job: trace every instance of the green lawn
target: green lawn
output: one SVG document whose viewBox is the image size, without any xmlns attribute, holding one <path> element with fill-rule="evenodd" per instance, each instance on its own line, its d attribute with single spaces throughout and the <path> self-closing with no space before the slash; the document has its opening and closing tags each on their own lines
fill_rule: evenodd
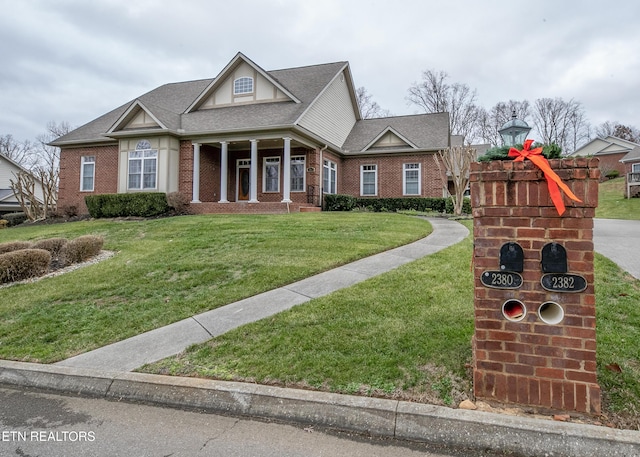
<svg viewBox="0 0 640 457">
<path fill-rule="evenodd" d="M 601 183 L 599 187 L 599 204 L 596 210 L 596 218 L 616 219 L 640 220 L 640 198 L 627 199 L 624 197 L 625 187 L 625 178 L 621 177 Z"/>
<path fill-rule="evenodd" d="M 53 278 L 47 278 L 35 283 L 0 289 L 0 358 L 49 363 L 69 357 L 283 285 L 331 268 L 426 236 L 431 230 L 430 225 L 422 219 L 395 214 L 300 213 L 274 216 L 191 216 L 139 221 L 92 221 L 62 224 L 31 226 L 0 230 L 0 241 L 31 240 L 62 236 L 70 239 L 85 234 L 103 235 L 106 249 L 118 252 L 112 259 Z"/>
<path fill-rule="evenodd" d="M 0 230 L 0 241 L 94 234 L 105 237 L 105 248 L 117 252 L 112 259 L 58 277 L 0 290 L 0 358 L 30 361 L 53 362 L 308 276 L 367 255 L 423 237 L 431 230 L 424 220 L 403 215 L 354 212 L 257 216 L 195 216 L 139 221 L 95 221 Z M 142 370 L 148 372 L 240 380 L 454 405 L 471 390 L 470 362 L 473 327 L 473 281 L 470 267 L 472 236 L 461 243 L 370 280 L 233 331 Z M 640 306 L 640 284 L 603 256 L 596 255 L 598 371 L 608 421 L 630 428 L 640 428 Z M 615 186 L 620 184 L 613 180 L 601 185 L 599 217 L 615 217 Z M 640 200 L 630 200 L 622 212 L 629 218 L 640 218 L 635 209 Z"/>
<path fill-rule="evenodd" d="M 404 399 L 455 406 L 470 393 L 472 380 L 469 365 L 471 361 L 471 338 L 474 330 L 473 315 L 473 280 L 470 268 L 472 241 L 471 234 L 466 240 L 445 250 L 364 282 L 255 323 L 247 325 L 191 348 L 179 355 L 145 367 L 142 372 L 246 381 Z M 605 413 L 620 426 L 635 427 L 640 426 L 640 350 L 637 344 L 640 339 L 640 282 L 632 278 L 603 256 L 596 255 L 598 374 L 603 391 Z M 622 369 L 622 374 L 607 367 L 617 363 Z"/>
<path fill-rule="evenodd" d="M 470 268 L 472 239 L 470 235 L 466 240 L 445 250 L 364 282 L 255 323 L 244 326 L 203 344 L 191 347 L 186 353 L 147 367 L 145 371 L 167 374 L 242 380 L 301 387 L 309 387 L 337 392 L 371 394 L 450 404 L 469 394 L 470 384 L 466 366 L 471 361 L 471 338 L 473 331 L 473 280 Z"/>
</svg>

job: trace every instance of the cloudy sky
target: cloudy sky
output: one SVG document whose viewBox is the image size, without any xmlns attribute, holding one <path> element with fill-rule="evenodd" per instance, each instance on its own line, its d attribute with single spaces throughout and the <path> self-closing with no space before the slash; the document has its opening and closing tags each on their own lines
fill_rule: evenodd
<svg viewBox="0 0 640 457">
<path fill-rule="evenodd" d="M 48 121 L 66 121 L 76 127 L 164 83 L 215 77 L 239 50 L 267 71 L 277 69 L 349 60 L 356 87 L 364 86 L 381 107 L 397 115 L 417 113 L 417 108 L 406 103 L 407 90 L 428 69 L 448 72 L 450 82 L 459 82 L 477 90 L 479 104 L 488 109 L 500 101 L 561 97 L 581 102 L 592 125 L 609 120 L 640 127 L 640 2 L 633 0 L 325 0 L 319 1 L 289 0 L 0 0 L 0 135 L 11 134 L 18 140 L 33 139 L 44 131 Z"/>
</svg>

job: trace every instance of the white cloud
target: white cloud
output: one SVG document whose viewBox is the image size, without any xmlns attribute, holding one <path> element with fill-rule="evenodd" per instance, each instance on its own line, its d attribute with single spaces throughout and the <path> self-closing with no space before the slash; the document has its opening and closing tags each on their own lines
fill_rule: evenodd
<svg viewBox="0 0 640 457">
<path fill-rule="evenodd" d="M 11 133 L 17 138 L 31 139 L 43 131 L 48 120 L 66 121 L 78 126 L 164 83 L 214 77 L 239 50 L 267 70 L 336 61 L 349 60 L 356 86 L 365 86 L 380 106 L 400 115 L 416 111 L 404 101 L 408 88 L 427 69 L 447 71 L 452 81 L 464 83 L 477 90 L 480 103 L 488 109 L 499 101 L 559 97 L 581 101 L 595 124 L 610 119 L 640 127 L 640 115 L 636 108 L 638 61 L 634 52 L 640 47 L 640 33 L 634 21 L 640 14 L 640 3 L 628 2 L 623 12 L 600 0 L 540 0 L 534 3 L 508 0 L 459 0 L 447 2 L 432 0 L 369 0 L 306 2 L 291 0 L 238 0 L 234 2 L 211 2 L 207 0 L 186 0 L 170 6 L 158 1 L 100 0 L 34 0 L 26 1 L 0 0 L 0 53 L 3 57 L 0 75 L 0 134 Z"/>
</svg>

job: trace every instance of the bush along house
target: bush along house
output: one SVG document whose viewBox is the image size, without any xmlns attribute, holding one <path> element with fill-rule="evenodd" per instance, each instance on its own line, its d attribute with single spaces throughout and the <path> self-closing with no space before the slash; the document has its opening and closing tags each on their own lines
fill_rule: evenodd
<svg viewBox="0 0 640 457">
<path fill-rule="evenodd" d="M 361 119 L 348 61 L 270 71 L 266 71 L 239 52 L 214 79 L 165 84 L 115 109 L 55 140 L 51 144 L 61 148 L 59 197 L 58 206 L 61 211 L 86 213 L 85 195 L 145 192 L 179 193 L 191 203 L 191 210 L 196 213 L 274 213 L 319 210 L 325 194 L 345 194 L 357 197 L 443 197 L 445 190 L 432 155 L 451 145 L 448 113 L 415 115 L 370 119 Z"/>
</svg>

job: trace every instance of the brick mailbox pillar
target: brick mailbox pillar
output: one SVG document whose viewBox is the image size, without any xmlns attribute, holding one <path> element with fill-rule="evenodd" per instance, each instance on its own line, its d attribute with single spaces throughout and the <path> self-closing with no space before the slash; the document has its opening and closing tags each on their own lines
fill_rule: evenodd
<svg viewBox="0 0 640 457">
<path fill-rule="evenodd" d="M 593 254 L 593 218 L 597 204 L 599 171 L 597 159 L 579 158 L 549 161 L 551 167 L 583 203 L 571 202 L 561 217 L 551 201 L 543 173 L 532 162 L 496 161 L 472 164 L 471 173 L 471 193 L 474 221 L 474 310 L 475 314 L 474 355 L 474 391 L 477 398 L 544 408 L 598 414 L 600 410 L 600 389 L 596 379 L 596 333 Z"/>
</svg>

